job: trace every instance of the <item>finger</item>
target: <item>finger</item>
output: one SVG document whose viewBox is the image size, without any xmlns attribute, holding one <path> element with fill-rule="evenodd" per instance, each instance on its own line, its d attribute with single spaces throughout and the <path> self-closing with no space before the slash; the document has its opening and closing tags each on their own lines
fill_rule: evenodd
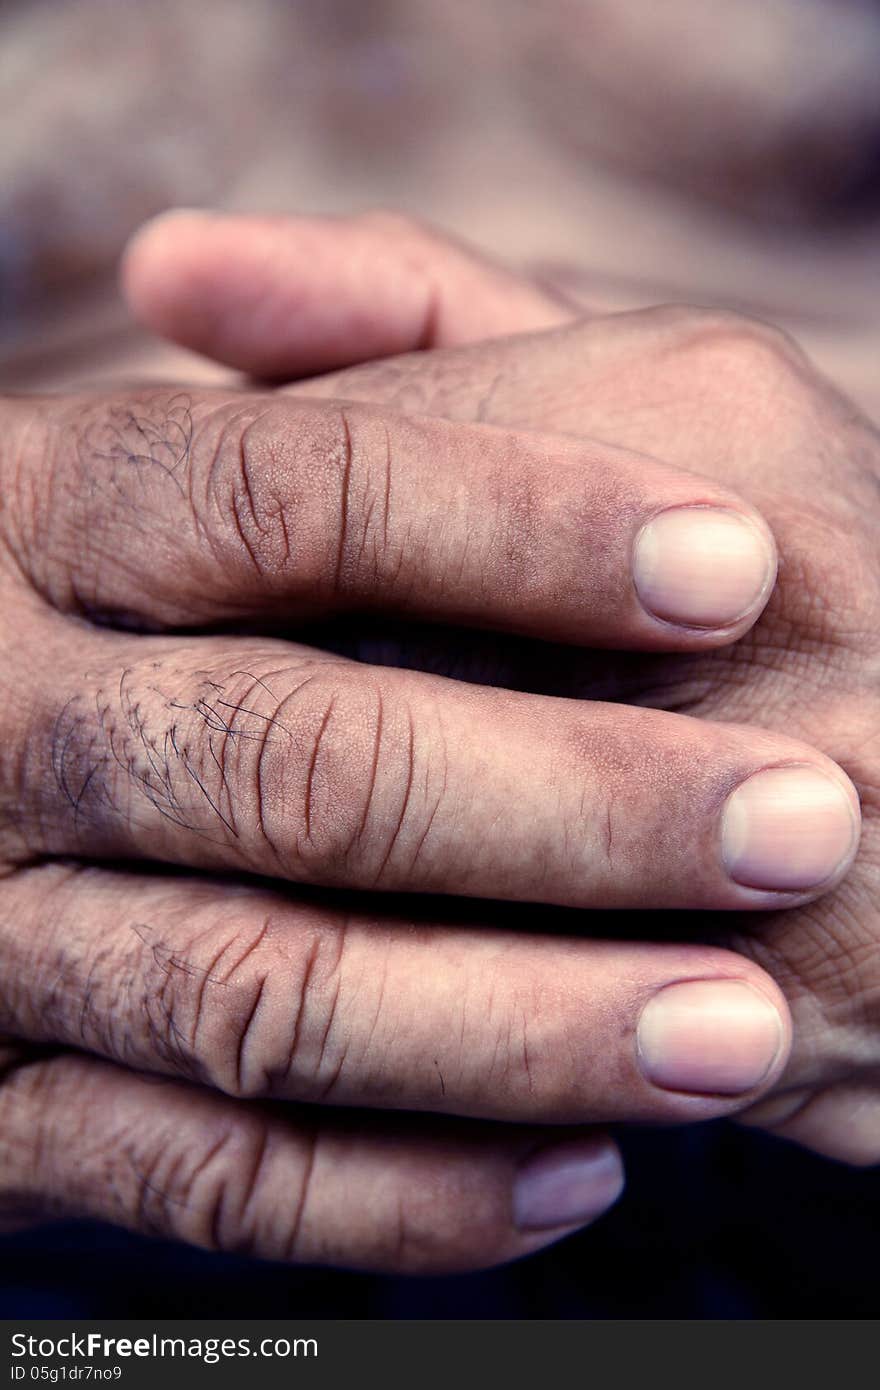
<svg viewBox="0 0 880 1390">
<path fill-rule="evenodd" d="M 763 970 L 728 951 L 699 945 L 635 945 L 541 936 L 486 927 L 297 901 L 274 890 L 46 865 L 14 876 L 0 894 L 0 974 L 27 986 L 0 1001 L 0 1032 L 37 1042 L 85 1048 L 131 1067 L 197 1080 L 237 1098 L 264 1098 L 438 1112 L 526 1123 L 603 1123 L 626 1120 L 676 1121 L 704 1119 L 752 1102 L 780 1077 L 791 1036 L 784 997 Z"/>
<path fill-rule="evenodd" d="M 855 1166 L 873 1166 L 880 1163 L 880 1105 L 874 1081 L 858 1079 L 852 1082 L 836 1081 L 826 1087 L 792 1087 L 761 1101 L 743 1117 L 743 1123 L 768 1130 L 779 1137 L 801 1145 L 826 1157 Z"/>
<path fill-rule="evenodd" d="M 372 214 L 354 218 L 236 217 L 181 210 L 148 222 L 129 244 L 122 264 L 122 285 L 132 311 L 154 331 L 185 346 L 261 377 L 291 377 L 400 353 L 551 327 L 576 316 L 565 301 L 437 232 L 394 214 Z"/>
<path fill-rule="evenodd" d="M 16 484 L 9 489 L 17 557 L 41 592 L 62 608 L 120 624 L 192 626 L 262 614 L 293 621 L 341 612 L 380 610 L 579 643 L 671 650 L 701 649 L 733 641 L 754 623 L 773 588 L 776 560 L 772 536 L 756 511 L 721 485 L 603 444 L 424 419 L 346 404 L 210 394 L 198 398 L 161 391 L 110 398 L 10 402 L 7 418 Z"/>
<path fill-rule="evenodd" d="M 29 854 L 139 855 L 199 866 L 238 869 L 337 886 L 539 901 L 575 906 L 683 906 L 733 908 L 790 905 L 830 888 L 850 864 L 858 840 L 859 800 L 844 772 L 811 748 L 778 734 L 640 708 L 562 700 L 474 686 L 419 673 L 369 667 L 292 644 L 221 638 L 135 638 L 78 630 L 73 644 L 65 621 L 37 625 L 34 662 L 19 674 L 8 746 L 22 748 L 26 766 L 12 771 L 8 795 Z"/>
<path fill-rule="evenodd" d="M 540 1133 L 475 1126 L 431 1127 L 403 1121 L 383 1129 L 374 1118 L 368 1129 L 355 1120 L 269 1112 L 178 1083 L 140 1077 L 97 1060 L 68 1056 L 20 1069 L 0 1090 L 0 1199 L 6 1204 L 31 1207 L 53 1216 L 94 1218 L 207 1248 L 299 1263 L 339 1265 L 409 1273 L 435 1273 L 484 1267 L 520 1257 L 591 1221 L 615 1202 L 622 1188 L 622 1167 L 616 1149 L 608 1140 L 580 1134 L 549 1143 Z"/>
</svg>

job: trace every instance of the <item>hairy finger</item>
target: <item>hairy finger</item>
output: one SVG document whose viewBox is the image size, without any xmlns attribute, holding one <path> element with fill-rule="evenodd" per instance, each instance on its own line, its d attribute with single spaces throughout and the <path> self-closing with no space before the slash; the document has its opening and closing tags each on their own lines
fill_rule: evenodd
<svg viewBox="0 0 880 1390">
<path fill-rule="evenodd" d="M 5 1080 L 0 1096 L 0 1205 L 60 1217 L 89 1217 L 211 1249 L 299 1263 L 338 1265 L 406 1273 L 437 1273 L 486 1267 L 528 1254 L 600 1215 L 621 1193 L 622 1173 L 619 1155 L 609 1140 L 581 1135 L 550 1142 L 535 1131 L 399 1122 L 388 1124 L 273 1110 L 236 1102 L 178 1082 L 139 1077 L 107 1063 L 71 1055 L 23 1067 Z"/>
<path fill-rule="evenodd" d="M 504 930 L 503 924 L 449 923 L 436 916 L 312 901 L 267 888 L 54 865 L 21 872 L 0 889 L 0 975 L 11 983 L 0 1000 L 0 1031 L 35 1042 L 82 1047 L 129 1066 L 195 1080 L 234 1096 L 439 1112 L 526 1123 L 701 1120 L 751 1102 L 779 1078 L 790 1042 L 787 1009 L 781 993 L 759 967 L 728 951 L 700 945 L 634 944 Z"/>
<path fill-rule="evenodd" d="M 242 870 L 330 886 L 540 901 L 575 907 L 767 908 L 803 902 L 834 886 L 854 858 L 860 828 L 858 796 L 842 770 L 819 752 L 784 735 L 641 708 L 557 699 L 480 687 L 418 673 L 363 665 L 292 644 L 240 638 L 149 638 L 75 631 L 59 620 L 39 628 L 38 658 L 20 678 L 6 796 L 15 807 L 9 831 L 22 838 L 24 857 L 48 853 L 108 857 L 142 856 L 200 867 Z"/>
</svg>

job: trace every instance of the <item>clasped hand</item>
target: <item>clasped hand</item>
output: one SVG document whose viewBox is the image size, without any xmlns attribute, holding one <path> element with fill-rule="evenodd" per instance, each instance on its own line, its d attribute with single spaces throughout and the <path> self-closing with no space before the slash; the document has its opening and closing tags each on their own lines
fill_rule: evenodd
<svg viewBox="0 0 880 1390">
<path fill-rule="evenodd" d="M 589 319 L 410 225 L 374 218 L 330 225 L 183 216 L 151 226 L 130 249 L 125 276 L 134 308 L 159 331 L 236 367 L 286 378 L 381 358 L 282 390 L 164 386 L 5 400 L 2 440 L 3 756 L 0 766 L 0 962 L 2 1204 L 10 1223 L 44 1214 L 87 1214 L 217 1247 L 281 1258 L 410 1270 L 474 1267 L 526 1253 L 607 1209 L 622 1187 L 618 1152 L 595 1127 L 623 1121 L 684 1122 L 733 1112 L 854 1163 L 880 1159 L 875 883 L 878 436 L 781 335 L 744 319 L 679 309 Z M 524 335 L 469 345 L 479 326 Z M 530 905 L 506 922 L 503 901 Z"/>
</svg>

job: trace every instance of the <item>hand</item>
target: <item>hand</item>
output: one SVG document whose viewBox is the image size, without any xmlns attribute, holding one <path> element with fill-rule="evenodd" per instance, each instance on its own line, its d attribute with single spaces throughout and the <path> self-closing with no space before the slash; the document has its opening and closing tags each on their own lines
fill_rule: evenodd
<svg viewBox="0 0 880 1390">
<path fill-rule="evenodd" d="M 765 325 L 725 313 L 673 308 L 594 319 L 529 337 L 383 361 L 296 387 L 297 396 L 331 394 L 464 421 L 478 419 L 508 428 L 551 429 L 660 457 L 741 490 L 771 523 L 781 554 L 780 581 L 760 622 L 736 646 L 669 657 L 605 658 L 560 652 L 535 658 L 498 642 L 476 654 L 474 669 L 492 681 L 571 694 L 609 696 L 737 725 L 743 722 L 810 740 L 846 768 L 859 790 L 867 823 L 858 862 L 835 892 L 794 912 L 701 921 L 705 940 L 723 941 L 765 966 L 784 989 L 795 1018 L 795 1045 L 789 1064 L 772 1089 L 744 1118 L 833 1156 L 862 1164 L 880 1161 L 880 927 L 878 891 L 880 580 L 877 557 L 880 445 L 875 428 L 813 370 L 792 342 Z M 382 216 L 336 223 L 181 217 L 155 223 L 132 245 L 126 283 L 135 306 L 154 329 L 240 368 L 281 377 L 420 347 L 454 347 L 487 332 L 508 333 L 570 319 L 572 311 L 538 289 L 401 220 Z M 422 658 L 468 675 L 467 651 L 439 652 L 434 641 L 419 648 Z M 563 488 L 558 515 L 569 515 Z"/>
<path fill-rule="evenodd" d="M 768 597 L 776 557 L 762 518 L 727 488 L 602 443 L 398 415 L 385 409 L 248 392 L 154 389 L 3 401 L 0 649 L 4 653 L 0 787 L 0 1024 L 4 1045 L 0 1111 L 0 1199 L 6 1217 L 73 1213 L 274 1257 L 410 1270 L 476 1266 L 526 1253 L 602 1212 L 621 1190 L 620 1160 L 611 1141 L 579 1129 L 550 1136 L 536 1125 L 582 1126 L 627 1117 L 678 1122 L 728 1113 L 762 1095 L 784 1068 L 790 1038 L 785 1000 L 760 967 L 721 948 L 580 941 L 572 914 L 565 941 L 546 936 L 546 907 L 502 931 L 476 908 L 407 907 L 363 890 L 512 898 L 579 908 L 670 905 L 734 909 L 810 901 L 849 867 L 859 814 L 850 783 L 831 761 L 790 737 L 649 710 L 520 695 L 355 662 L 265 633 L 346 610 L 412 614 L 564 639 L 700 653 L 744 635 Z M 673 549 L 664 576 L 648 544 L 674 518 L 716 518 L 727 551 L 712 557 L 713 602 L 697 610 L 681 586 L 695 560 Z M 798 767 L 831 819 L 814 834 L 807 815 L 756 807 L 776 856 L 740 844 L 743 813 L 780 767 Z M 365 1119 L 328 1106 L 426 1113 Z M 332 899 L 282 882 L 360 891 Z M 807 846 L 792 874 L 784 836 Z"/>
</svg>

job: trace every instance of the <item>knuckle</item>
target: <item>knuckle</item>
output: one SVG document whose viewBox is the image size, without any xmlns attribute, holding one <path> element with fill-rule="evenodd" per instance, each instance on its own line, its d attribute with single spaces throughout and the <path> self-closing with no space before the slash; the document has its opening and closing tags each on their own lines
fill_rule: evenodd
<svg viewBox="0 0 880 1390">
<path fill-rule="evenodd" d="M 403 561 L 402 554 L 392 563 L 390 540 L 391 504 L 393 459 L 390 433 L 381 413 L 358 407 L 339 407 L 337 413 L 340 445 L 341 473 L 338 486 L 339 501 L 335 521 L 336 546 L 332 572 L 332 588 L 338 594 L 354 593 L 379 587 L 388 573 L 399 574 Z"/>
<path fill-rule="evenodd" d="M 326 1098 L 340 1077 L 346 1056 L 348 1032 L 341 1015 L 342 965 L 346 934 L 344 919 L 292 921 L 289 913 L 270 908 L 261 919 L 239 916 L 210 929 L 184 949 L 171 952 L 155 944 L 150 948 L 151 964 L 142 987 L 148 1051 L 175 1069 L 235 1098 L 247 1099 L 278 1094 L 303 1100 Z"/>
<path fill-rule="evenodd" d="M 271 1117 L 242 1107 L 231 1120 L 227 1112 L 203 1117 L 198 1142 L 182 1150 L 179 1141 L 154 1145 L 136 1165 L 137 1201 L 137 1228 L 173 1236 L 214 1252 L 232 1253 L 291 1262 L 306 1256 L 322 1259 L 326 1242 L 323 1231 L 313 1228 L 314 1176 L 320 1143 L 318 1132 L 310 1128 L 285 1126 L 283 1133 L 274 1127 Z M 350 1253 L 341 1242 L 340 1260 Z"/>
<path fill-rule="evenodd" d="M 276 990 L 283 987 L 286 1004 L 285 1025 L 254 1037 L 252 1066 L 257 1061 L 260 1090 L 270 1094 L 278 1093 L 304 1100 L 327 1100 L 343 1073 L 352 1031 L 344 1015 L 344 961 L 346 953 L 346 919 L 341 916 L 330 921 L 315 919 L 301 927 L 293 944 L 288 933 L 278 951 L 279 967 L 272 975 Z"/>
<path fill-rule="evenodd" d="M 222 425 L 205 462 L 206 519 L 215 516 L 218 522 L 204 528 L 222 573 L 230 564 L 237 583 L 250 579 L 270 588 L 286 578 L 292 560 L 291 526 L 297 502 L 290 494 L 290 473 L 285 467 L 284 430 L 271 427 L 273 410 L 269 407 L 257 413 L 236 414 Z"/>
<path fill-rule="evenodd" d="M 712 440 L 724 438 L 730 457 L 744 463 L 752 458 L 766 470 L 766 439 L 773 439 L 778 457 L 814 453 L 817 435 L 827 436 L 831 390 L 793 339 L 778 328 L 745 315 L 709 309 L 672 307 L 650 312 L 638 321 L 649 334 L 638 339 L 654 369 L 654 381 L 664 386 L 664 409 L 688 412 L 679 418 L 688 423 L 689 439 L 712 422 Z"/>
<path fill-rule="evenodd" d="M 698 354 L 702 361 L 711 363 L 715 369 L 723 368 L 735 383 L 746 383 L 752 388 L 763 380 L 773 386 L 794 376 L 807 365 L 808 359 L 792 337 L 783 330 L 761 320 L 730 311 L 691 308 L 673 309 L 669 313 L 667 325 L 678 351 Z"/>
<path fill-rule="evenodd" d="M 379 571 L 388 536 L 388 501 L 390 493 L 390 441 L 380 413 L 359 406 L 282 402 L 243 416 L 239 413 L 223 425 L 205 453 L 202 513 L 215 521 L 204 528 L 220 572 L 231 574 L 237 591 L 243 582 L 258 582 L 262 593 L 280 592 L 318 608 L 357 582 L 364 569 Z"/>
<path fill-rule="evenodd" d="M 219 597 L 240 605 L 243 592 L 258 593 L 264 602 L 282 594 L 288 599 L 310 597 L 322 579 L 322 559 L 326 544 L 321 524 L 326 518 L 327 481 L 338 453 L 338 436 L 330 410 L 259 398 L 244 405 L 218 407 L 200 421 L 189 479 L 189 508 L 192 519 L 192 587 L 197 591 L 200 583 L 209 586 L 211 608 L 215 611 Z"/>
<path fill-rule="evenodd" d="M 301 751 L 296 797 L 298 812 L 297 856 L 305 865 L 320 865 L 323 870 L 343 869 L 356 853 L 371 815 L 379 784 L 383 706 L 379 694 L 348 680 L 333 680 L 316 689 L 313 685 L 304 706 L 298 706 Z"/>
<path fill-rule="evenodd" d="M 191 927 L 189 937 L 171 948 L 142 925 L 137 932 L 146 958 L 141 973 L 139 1010 L 132 1008 L 129 1015 L 142 1018 L 146 1055 L 157 1057 L 169 1068 L 236 1097 L 260 1093 L 258 1053 L 264 1031 L 267 986 L 276 960 L 265 944 L 274 926 L 270 914 L 258 921 L 233 915 L 228 920 L 200 931 Z"/>
<path fill-rule="evenodd" d="M 418 740 L 409 705 L 365 674 L 339 669 L 315 673 L 283 701 L 275 721 L 285 729 L 289 743 L 266 737 L 256 757 L 256 796 L 262 833 L 295 874 L 320 875 L 323 882 L 345 884 L 355 875 L 380 883 L 402 868 L 411 870 L 427 839 L 445 790 L 445 777 L 431 765 L 426 741 Z"/>
<path fill-rule="evenodd" d="M 231 1118 L 228 1113 L 202 1114 L 196 1143 L 189 1131 L 185 1150 L 179 1138 L 164 1133 L 131 1159 L 136 1189 L 136 1226 L 143 1231 L 172 1235 L 189 1243 L 217 1252 L 249 1254 L 265 1258 L 282 1258 L 294 1242 L 287 1217 L 280 1215 L 273 1186 L 278 1170 L 278 1143 L 269 1118 L 252 1111 L 240 1110 Z M 305 1147 L 293 1132 L 285 1136 L 285 1179 L 295 1179 L 305 1164 Z M 286 1190 L 283 1211 L 288 1211 Z"/>
</svg>

